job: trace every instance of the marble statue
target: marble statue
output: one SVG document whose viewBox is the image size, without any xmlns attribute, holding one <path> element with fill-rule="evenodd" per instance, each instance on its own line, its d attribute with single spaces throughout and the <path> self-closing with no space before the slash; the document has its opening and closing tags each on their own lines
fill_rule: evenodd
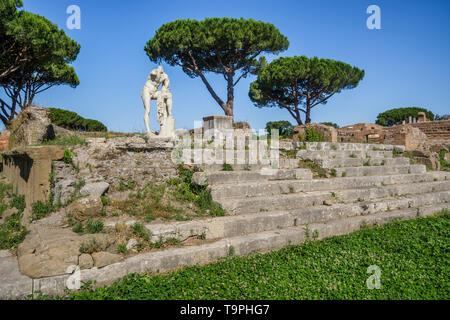
<svg viewBox="0 0 450 320">
<path fill-rule="evenodd" d="M 157 135 L 150 130 L 149 121 L 149 117 L 152 99 L 157 101 L 157 120 L 160 125 L 160 131 L 157 137 L 171 138 L 175 137 L 175 132 L 174 119 L 172 116 L 172 94 L 170 90 L 170 83 L 168 75 L 163 70 L 162 66 L 159 67 L 151 71 L 146 82 L 141 95 L 145 109 L 144 121 L 147 133 L 149 137 L 154 137 Z M 161 85 L 161 89 L 159 92 L 158 90 Z"/>
</svg>

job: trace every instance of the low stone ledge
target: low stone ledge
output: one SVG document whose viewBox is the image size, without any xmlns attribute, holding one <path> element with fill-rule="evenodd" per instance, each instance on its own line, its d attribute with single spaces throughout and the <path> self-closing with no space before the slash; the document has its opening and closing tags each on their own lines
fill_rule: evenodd
<svg viewBox="0 0 450 320">
<path fill-rule="evenodd" d="M 229 256 L 232 247 L 236 256 L 246 255 L 257 252 L 265 252 L 278 249 L 288 245 L 295 245 L 303 243 L 306 239 L 306 230 L 304 225 L 273 231 L 268 231 L 220 240 L 215 242 L 193 247 L 187 247 L 177 248 L 143 254 L 131 257 L 124 261 L 109 265 L 102 268 L 96 268 L 81 270 L 79 279 L 81 284 L 90 281 L 95 281 L 95 286 L 108 285 L 130 273 L 162 273 L 182 267 L 198 265 L 213 262 L 221 258 Z M 372 225 L 377 224 L 382 225 L 394 219 L 410 219 L 418 217 L 417 208 L 408 209 L 363 216 L 358 216 L 345 219 L 309 224 L 308 229 L 312 232 L 317 232 L 319 240 L 327 237 L 346 234 L 360 229 L 362 225 Z M 19 293 L 19 297 L 26 293 L 40 293 L 48 295 L 63 295 L 67 288 L 67 283 L 72 274 L 51 277 L 31 280 L 27 279 Z M 448 208 L 448 203 L 421 208 L 419 212 L 420 216 L 429 216 L 444 208 Z M 13 287 L 0 284 L 0 294 L 6 294 L 5 298 L 14 298 L 18 296 L 16 291 L 7 291 Z"/>
<path fill-rule="evenodd" d="M 44 160 L 48 159 L 53 160 L 61 160 L 64 156 L 64 148 L 60 146 L 29 146 L 25 147 L 19 147 L 6 151 L 2 152 L 2 157 L 6 158 L 9 157 L 27 157 L 33 160 Z"/>
</svg>

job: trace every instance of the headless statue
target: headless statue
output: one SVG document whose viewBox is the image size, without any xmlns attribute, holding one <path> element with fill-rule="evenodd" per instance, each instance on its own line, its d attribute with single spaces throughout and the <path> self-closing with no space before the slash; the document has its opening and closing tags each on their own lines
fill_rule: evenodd
<svg viewBox="0 0 450 320">
<path fill-rule="evenodd" d="M 172 114 L 172 95 L 170 89 L 170 83 L 168 75 L 164 73 L 163 69 L 160 65 L 157 69 L 152 70 L 148 77 L 142 92 L 142 98 L 145 109 L 144 121 L 148 136 L 152 137 L 157 135 L 150 130 L 149 121 L 149 117 L 152 100 L 157 100 L 157 119 L 161 127 L 158 137 L 175 137 L 174 121 Z M 157 90 L 162 83 L 161 91 Z"/>
</svg>

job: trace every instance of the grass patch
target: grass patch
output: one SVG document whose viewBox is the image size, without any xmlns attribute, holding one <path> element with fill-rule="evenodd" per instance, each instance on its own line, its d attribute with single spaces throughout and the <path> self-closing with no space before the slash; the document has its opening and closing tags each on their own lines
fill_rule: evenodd
<svg viewBox="0 0 450 320">
<path fill-rule="evenodd" d="M 37 202 L 32 204 L 32 219 L 33 221 L 41 219 L 47 216 L 48 214 L 53 212 L 60 208 L 57 206 L 53 205 L 51 200 L 45 202 L 41 201 L 37 201 Z"/>
<path fill-rule="evenodd" d="M 192 178 L 194 171 L 184 168 L 183 165 L 178 165 L 178 177 L 173 177 L 163 184 L 157 185 L 151 183 L 131 194 L 129 200 L 107 204 L 131 216 L 142 218 L 145 222 L 149 222 L 159 218 L 163 218 L 169 220 L 179 220 L 177 221 L 189 220 L 195 217 L 214 216 L 224 216 L 225 212 L 220 205 L 213 201 L 211 195 L 206 186 L 200 186 L 193 183 Z"/>
<path fill-rule="evenodd" d="M 258 254 L 245 257 L 234 257 L 204 266 L 189 267 L 162 275 L 130 274 L 110 286 L 68 294 L 67 299 L 112 299 L 145 300 L 186 299 L 190 300 L 217 299 L 233 300 L 284 299 L 406 299 L 433 299 L 446 300 L 450 299 L 449 264 L 450 213 L 447 211 L 436 217 L 390 223 L 384 227 L 366 228 L 348 235 L 334 237 L 315 242 L 309 241 L 303 245 L 293 246 L 265 254 Z M 381 289 L 367 289 L 366 282 L 369 276 L 367 270 L 372 264 L 381 268 Z"/>
<path fill-rule="evenodd" d="M 104 228 L 104 224 L 102 220 L 96 220 L 88 219 L 86 223 L 86 226 L 85 231 L 88 233 L 93 234 L 102 232 Z"/>
<path fill-rule="evenodd" d="M 87 143 L 84 138 L 80 137 L 77 135 L 72 135 L 68 136 L 60 136 L 62 137 L 57 136 L 55 139 L 46 141 L 39 145 L 51 145 L 66 146 L 87 145 Z"/>
<path fill-rule="evenodd" d="M 85 253 L 90 254 L 101 251 L 103 246 L 99 241 L 94 238 L 95 239 L 91 239 L 82 243 L 81 244 L 79 250 L 80 253 L 83 254 Z"/>
</svg>

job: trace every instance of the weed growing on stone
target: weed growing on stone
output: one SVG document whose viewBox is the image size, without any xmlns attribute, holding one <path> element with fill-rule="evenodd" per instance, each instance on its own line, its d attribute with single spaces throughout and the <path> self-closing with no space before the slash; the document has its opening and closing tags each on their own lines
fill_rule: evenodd
<svg viewBox="0 0 450 320">
<path fill-rule="evenodd" d="M 93 234 L 102 232 L 104 228 L 104 224 L 103 221 L 99 220 L 88 219 L 86 222 L 86 226 L 85 230 L 88 234 L 89 233 Z"/>
<path fill-rule="evenodd" d="M 84 233 L 84 229 L 83 224 L 84 223 L 80 222 L 76 224 L 75 225 L 72 230 L 73 230 L 73 232 L 80 234 Z"/>
<path fill-rule="evenodd" d="M 72 164 L 72 154 L 70 150 L 71 149 L 66 148 L 64 151 L 64 153 L 63 162 L 67 164 Z"/>
<path fill-rule="evenodd" d="M 128 253 L 128 249 L 126 248 L 126 244 L 122 243 L 123 244 L 119 244 L 117 247 L 117 252 L 122 254 L 125 255 Z"/>
<path fill-rule="evenodd" d="M 135 235 L 141 238 L 146 241 L 149 241 L 150 239 L 150 235 L 149 231 L 147 231 L 143 225 L 138 223 L 135 223 L 132 228 Z"/>
<path fill-rule="evenodd" d="M 129 199 L 125 201 L 107 204 L 131 216 L 141 218 L 146 222 L 150 222 L 158 218 L 162 218 L 170 220 L 174 219 L 180 221 L 188 220 L 194 217 L 209 216 L 224 216 L 225 212 L 220 205 L 213 201 L 211 195 L 206 186 L 200 186 L 193 183 L 192 178 L 194 171 L 187 169 L 180 165 L 178 169 L 179 176 L 171 178 L 163 184 L 157 185 L 151 183 L 146 185 L 143 189 L 139 189 L 136 193 L 131 194 Z"/>
<path fill-rule="evenodd" d="M 20 212 L 22 213 L 25 209 L 26 206 L 25 197 L 24 195 L 20 195 L 12 194 L 12 198 L 10 201 L 10 206 L 11 208 L 15 208 Z"/>
<path fill-rule="evenodd" d="M 80 245 L 79 251 L 82 255 L 84 253 L 91 254 L 96 252 L 100 252 L 102 249 L 102 245 L 99 241 L 94 238 L 84 242 Z"/>
<path fill-rule="evenodd" d="M 314 177 L 325 178 L 327 177 L 327 173 L 325 169 L 321 168 L 318 164 L 313 161 L 309 160 L 300 160 L 298 164 L 299 168 L 305 168 L 310 169 L 313 173 Z"/>
<path fill-rule="evenodd" d="M 222 169 L 222 171 L 234 171 L 233 167 L 229 164 L 225 163 L 224 162 Z"/>
<path fill-rule="evenodd" d="M 51 201 L 47 201 L 45 202 L 41 201 L 37 201 L 37 202 L 32 204 L 32 220 L 34 221 L 39 220 L 45 217 L 50 213 L 55 211 L 58 209 L 57 206 L 53 205 Z"/>
</svg>

